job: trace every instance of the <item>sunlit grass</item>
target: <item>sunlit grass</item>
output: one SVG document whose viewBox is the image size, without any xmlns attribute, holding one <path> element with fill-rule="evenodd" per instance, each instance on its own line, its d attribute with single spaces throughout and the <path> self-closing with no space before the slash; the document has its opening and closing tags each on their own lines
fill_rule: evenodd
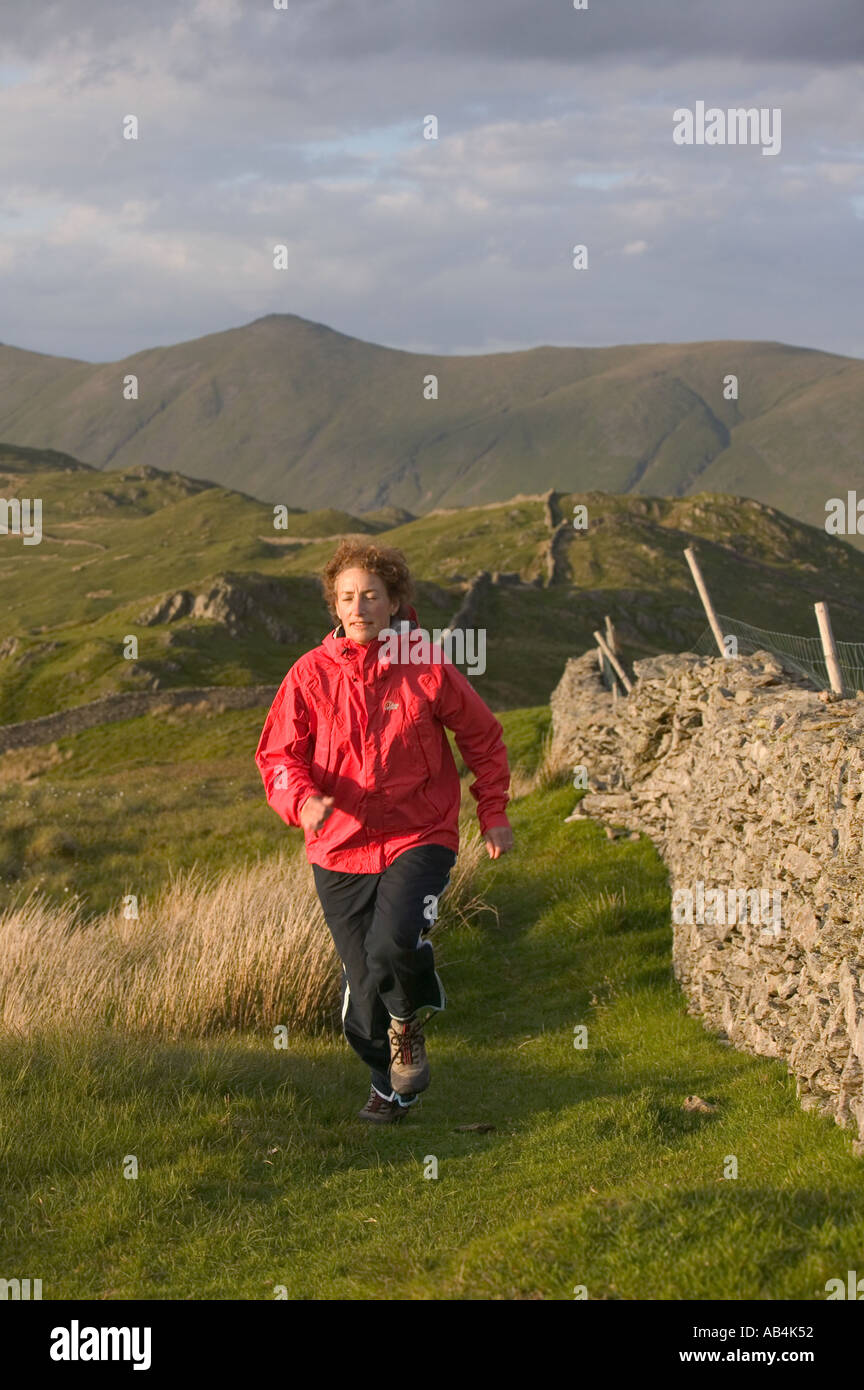
<svg viewBox="0 0 864 1390">
<path fill-rule="evenodd" d="M 864 1186 L 849 1134 L 799 1106 L 785 1065 L 723 1047 L 688 1011 L 671 971 L 668 885 L 664 867 L 647 840 L 610 842 L 592 823 L 564 823 L 574 797 L 566 788 L 537 789 L 513 808 L 517 850 L 494 864 L 478 855 L 462 891 L 488 899 L 499 912 L 453 918 L 436 940 L 436 963 L 448 992 L 448 1008 L 426 1026 L 433 1075 L 431 1089 L 400 1127 L 370 1130 L 355 1117 L 367 1094 L 366 1073 L 335 1028 L 289 1030 L 287 1048 L 277 1050 L 266 1010 L 250 1003 L 243 1030 L 169 1040 L 135 1031 L 51 1027 L 0 1040 L 0 1126 L 6 1274 L 42 1278 L 44 1298 L 271 1299 L 283 1285 L 292 1299 L 570 1299 L 581 1284 L 592 1299 L 824 1299 L 826 1281 L 858 1267 L 864 1235 Z M 682 1109 L 693 1093 L 717 1107 L 709 1114 Z M 197 947 L 219 954 L 215 934 L 201 927 Z M 130 1155 L 138 1161 L 138 1178 L 123 1177 Z M 487 1133 L 457 1130 L 476 1122 L 493 1126 Z M 426 1178 L 434 1156 L 439 1176 Z"/>
</svg>

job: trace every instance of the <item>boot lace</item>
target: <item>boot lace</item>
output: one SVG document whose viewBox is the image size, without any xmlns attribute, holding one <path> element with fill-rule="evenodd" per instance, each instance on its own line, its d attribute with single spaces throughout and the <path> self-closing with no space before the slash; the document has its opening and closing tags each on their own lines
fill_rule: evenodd
<svg viewBox="0 0 864 1390">
<path fill-rule="evenodd" d="M 428 1017 L 421 1022 L 418 1018 L 399 1024 L 395 1030 L 397 1045 L 396 1057 L 401 1065 L 410 1065 L 414 1059 L 413 1050 L 414 1045 L 423 1045 L 425 1041 L 423 1030 L 423 1024 L 428 1021 Z"/>
</svg>

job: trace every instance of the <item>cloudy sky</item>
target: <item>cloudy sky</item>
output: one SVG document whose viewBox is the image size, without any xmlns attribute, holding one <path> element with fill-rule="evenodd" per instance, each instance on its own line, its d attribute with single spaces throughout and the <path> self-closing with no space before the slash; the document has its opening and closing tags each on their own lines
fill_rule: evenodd
<svg viewBox="0 0 864 1390">
<path fill-rule="evenodd" d="M 864 357 L 864 0 L 592 0 L 578 12 L 570 0 L 295 0 L 277 11 L 272 0 L 2 0 L 0 34 L 0 338 L 7 344 L 98 361 L 242 324 L 270 312 L 292 312 L 367 340 L 412 350 L 451 353 L 502 351 L 542 344 L 583 345 L 716 339 L 771 339 Z M 741 106 L 781 110 L 779 155 L 764 156 L 759 145 L 676 145 L 672 112 L 702 103 L 725 110 Z M 588 270 L 573 269 L 572 248 L 588 246 Z M 288 247 L 288 269 L 273 269 L 273 246 Z M 138 141 L 122 138 L 127 115 L 139 118 Z M 424 117 L 438 118 L 438 140 L 423 139 Z"/>
</svg>

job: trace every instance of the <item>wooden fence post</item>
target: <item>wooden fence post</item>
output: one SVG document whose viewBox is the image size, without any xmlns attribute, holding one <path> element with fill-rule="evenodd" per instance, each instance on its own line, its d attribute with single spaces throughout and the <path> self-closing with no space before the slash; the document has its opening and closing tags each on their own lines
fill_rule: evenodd
<svg viewBox="0 0 864 1390">
<path fill-rule="evenodd" d="M 818 623 L 826 665 L 832 691 L 839 696 L 843 694 L 843 681 L 839 658 L 828 611 L 827 604 L 822 601 L 814 605 Z"/>
<path fill-rule="evenodd" d="M 684 552 L 694 579 L 695 584 L 707 616 L 713 634 L 721 656 L 726 658 L 727 654 L 725 649 L 722 630 L 693 549 L 689 546 Z"/>
<path fill-rule="evenodd" d="M 606 615 L 604 619 L 605 631 L 606 640 L 610 650 L 614 655 L 619 656 L 620 652 L 616 631 L 609 615 Z"/>
<path fill-rule="evenodd" d="M 624 689 L 628 693 L 632 692 L 633 687 L 622 666 L 610 649 L 603 634 L 598 630 L 592 634 L 599 648 L 609 661 L 613 669 L 618 675 Z"/>
<path fill-rule="evenodd" d="M 610 688 L 614 689 L 617 684 L 616 679 L 603 652 L 599 646 L 596 649 L 597 661 L 601 679 L 605 685 L 607 678 L 607 669 L 609 673 Z"/>
</svg>

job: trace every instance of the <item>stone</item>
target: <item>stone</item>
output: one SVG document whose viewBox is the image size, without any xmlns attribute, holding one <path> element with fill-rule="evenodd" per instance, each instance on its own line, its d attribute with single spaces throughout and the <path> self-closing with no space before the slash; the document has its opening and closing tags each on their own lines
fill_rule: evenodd
<svg viewBox="0 0 864 1390">
<path fill-rule="evenodd" d="M 593 649 L 569 661 L 551 700 L 553 743 L 563 757 L 587 768 L 590 789 L 578 804 L 578 820 L 590 816 L 621 827 L 630 838 L 648 835 L 666 862 L 672 892 L 696 885 L 781 892 L 780 932 L 764 932 L 758 922 L 671 924 L 673 971 L 691 1012 L 738 1049 L 784 1059 L 795 1078 L 800 1103 L 857 1132 L 855 1152 L 864 1157 L 864 902 L 860 870 L 864 830 L 864 712 L 859 701 L 825 701 L 800 675 L 785 670 L 772 654 L 758 653 L 731 661 L 689 653 L 659 656 L 634 663 L 635 689 L 616 705 L 601 681 Z"/>
<path fill-rule="evenodd" d="M 797 879 L 807 880 L 817 877 L 820 871 L 819 861 L 811 855 L 797 847 L 792 847 L 786 852 L 781 865 Z"/>
</svg>

